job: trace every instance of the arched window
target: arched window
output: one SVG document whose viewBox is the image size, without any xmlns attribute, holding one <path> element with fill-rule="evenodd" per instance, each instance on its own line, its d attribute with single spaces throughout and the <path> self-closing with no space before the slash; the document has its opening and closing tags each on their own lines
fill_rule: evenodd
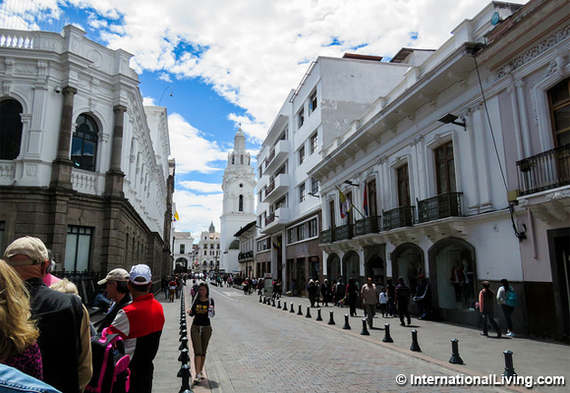
<svg viewBox="0 0 570 393">
<path fill-rule="evenodd" d="M 243 195 L 239 195 L 239 211 L 242 212 L 243 210 Z"/>
<path fill-rule="evenodd" d="M 235 156 L 233 153 L 231 156 L 231 163 L 232 165 L 235 164 Z"/>
<path fill-rule="evenodd" d="M 98 128 L 94 120 L 89 116 L 85 114 L 82 114 L 78 116 L 76 123 L 76 129 L 73 136 L 71 158 L 75 167 L 91 171 L 95 171 L 98 136 Z"/>
<path fill-rule="evenodd" d="M 21 114 L 23 111 L 22 106 L 18 101 L 11 99 L 0 101 L 0 159 L 7 160 L 12 160 L 16 159 L 20 152 L 20 148 L 22 135 L 22 127 Z"/>
<path fill-rule="evenodd" d="M 244 162 L 244 156 L 242 153 L 240 156 L 240 164 L 242 164 L 243 166 Z"/>
</svg>

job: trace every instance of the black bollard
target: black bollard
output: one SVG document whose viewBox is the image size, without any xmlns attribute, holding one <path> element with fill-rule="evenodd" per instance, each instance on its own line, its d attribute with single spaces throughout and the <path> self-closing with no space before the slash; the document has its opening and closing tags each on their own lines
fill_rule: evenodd
<svg viewBox="0 0 570 393">
<path fill-rule="evenodd" d="M 185 365 L 182 365 L 177 375 L 177 377 L 181 377 L 182 379 L 182 385 L 180 390 L 179 393 L 181 393 L 190 389 L 190 378 L 191 374 L 190 367 L 188 364 L 183 364 Z"/>
<path fill-rule="evenodd" d="M 452 341 L 451 339 L 452 347 L 452 355 L 449 361 L 450 363 L 455 364 L 465 364 L 459 355 L 458 346 L 458 341 L 455 337 Z"/>
<path fill-rule="evenodd" d="M 189 351 L 188 349 L 183 349 L 181 352 L 180 356 L 178 357 L 178 361 L 182 362 L 182 364 L 187 364 L 190 362 Z"/>
<path fill-rule="evenodd" d="M 330 317 L 328 323 L 330 325 L 335 325 L 334 316 L 333 318 L 334 313 L 331 309 L 330 313 Z"/>
<path fill-rule="evenodd" d="M 266 297 L 263 297 L 263 304 L 266 304 Z"/>
<path fill-rule="evenodd" d="M 272 302 L 272 307 L 276 307 L 275 299 L 273 297 Z"/>
<path fill-rule="evenodd" d="M 307 306 L 307 312 L 305 316 L 307 318 L 311 318 L 310 310 L 310 306 Z"/>
<path fill-rule="evenodd" d="M 294 313 L 295 312 L 294 309 L 294 304 L 295 303 L 291 302 L 290 309 L 290 313 Z"/>
<path fill-rule="evenodd" d="M 505 370 L 502 375 L 508 377 L 515 376 L 517 375 L 514 369 L 513 360 L 512 358 L 513 352 L 509 350 L 502 352 L 504 353 L 505 365 Z"/>
<path fill-rule="evenodd" d="M 317 315 L 316 321 L 321 321 L 323 320 L 321 316 L 321 308 L 318 308 L 317 311 L 318 314 Z"/>
<path fill-rule="evenodd" d="M 349 318 L 348 314 L 345 314 L 345 321 L 344 325 L 342 329 L 348 330 L 352 329 L 351 328 L 349 324 Z"/>
<path fill-rule="evenodd" d="M 262 303 L 262 295 L 260 295 L 259 298 L 259 303 Z"/>
<path fill-rule="evenodd" d="M 298 310 L 297 315 L 303 315 L 302 310 L 302 306 L 300 303 L 298 306 Z"/>
<path fill-rule="evenodd" d="M 178 350 L 188 349 L 188 341 L 186 337 L 186 340 L 181 342 L 180 346 L 179 346 Z"/>
<path fill-rule="evenodd" d="M 367 329 L 367 320 L 366 318 L 362 320 L 362 329 L 360 333 L 362 335 L 370 335 L 369 331 Z"/>
<path fill-rule="evenodd" d="M 181 329 L 180 333 L 178 334 L 181 336 L 186 336 L 187 334 L 187 330 L 185 329 Z"/>
<path fill-rule="evenodd" d="M 281 303 L 279 299 L 277 303 L 277 308 L 280 309 L 281 309 Z"/>
<path fill-rule="evenodd" d="M 269 297 L 267 297 L 267 305 L 271 305 L 271 298 Z"/>
<path fill-rule="evenodd" d="M 287 303 L 285 300 L 283 303 L 283 310 L 285 311 L 289 310 L 287 308 Z"/>
<path fill-rule="evenodd" d="M 393 343 L 394 342 L 390 335 L 390 325 L 389 323 L 385 323 L 385 335 L 383 339 L 382 338 L 382 342 L 391 343 Z"/>
<path fill-rule="evenodd" d="M 412 335 L 412 343 L 410 349 L 412 351 L 421 352 L 421 349 L 418 342 L 417 334 L 417 330 L 415 329 L 414 329 L 411 331 Z"/>
</svg>

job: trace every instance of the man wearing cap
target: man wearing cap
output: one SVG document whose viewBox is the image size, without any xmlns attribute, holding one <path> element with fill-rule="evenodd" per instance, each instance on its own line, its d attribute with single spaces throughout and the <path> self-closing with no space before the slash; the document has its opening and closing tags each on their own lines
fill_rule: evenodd
<svg viewBox="0 0 570 393">
<path fill-rule="evenodd" d="M 119 310 L 132 301 L 128 287 L 129 274 L 125 269 L 117 268 L 110 271 L 104 279 L 101 280 L 96 284 L 105 286 L 106 293 L 108 298 L 113 301 L 104 319 L 103 319 L 98 327 L 97 331 L 100 332 L 105 328 L 111 325 Z"/>
<path fill-rule="evenodd" d="M 9 263 L 25 282 L 30 293 L 32 317 L 36 319 L 40 334 L 38 340 L 43 360 L 44 381 L 65 393 L 73 393 L 82 392 L 92 377 L 91 348 L 89 341 L 90 333 L 90 323 L 88 314 L 77 296 L 56 291 L 46 286 L 43 280 L 50 262 L 45 244 L 38 238 L 27 236 L 15 240 L 9 245 L 4 254 L 4 259 Z"/>
<path fill-rule="evenodd" d="M 150 291 L 152 284 L 151 270 L 146 264 L 140 264 L 132 267 L 129 276 L 128 287 L 132 295 L 133 301 L 118 312 L 108 331 L 119 334 L 125 341 L 125 352 L 132 357 L 129 366 L 131 373 L 130 391 L 138 393 L 150 393 L 152 389 L 152 381 L 154 368 L 153 361 L 158 350 L 160 338 L 165 321 L 162 305 L 155 299 Z"/>
</svg>

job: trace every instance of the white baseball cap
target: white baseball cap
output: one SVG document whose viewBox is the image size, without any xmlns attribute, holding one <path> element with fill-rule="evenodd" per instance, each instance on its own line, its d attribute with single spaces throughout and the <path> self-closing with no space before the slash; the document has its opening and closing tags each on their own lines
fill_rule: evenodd
<svg viewBox="0 0 570 393">
<path fill-rule="evenodd" d="M 152 276 L 151 271 L 149 266 L 145 264 L 138 264 L 140 265 L 135 265 L 131 268 L 129 280 L 136 285 L 142 285 L 149 284 L 152 280 Z"/>
</svg>

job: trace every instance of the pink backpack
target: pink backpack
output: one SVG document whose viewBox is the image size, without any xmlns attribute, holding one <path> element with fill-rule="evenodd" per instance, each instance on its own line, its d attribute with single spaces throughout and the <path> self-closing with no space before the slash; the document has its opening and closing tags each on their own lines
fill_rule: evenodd
<svg viewBox="0 0 570 393">
<path fill-rule="evenodd" d="M 130 387 L 130 372 L 129 368 L 130 356 L 125 354 L 124 341 L 118 334 L 108 334 L 106 327 L 102 332 L 95 335 L 91 338 L 92 358 L 93 376 L 86 388 L 84 392 L 97 393 L 121 393 L 128 392 Z"/>
</svg>

